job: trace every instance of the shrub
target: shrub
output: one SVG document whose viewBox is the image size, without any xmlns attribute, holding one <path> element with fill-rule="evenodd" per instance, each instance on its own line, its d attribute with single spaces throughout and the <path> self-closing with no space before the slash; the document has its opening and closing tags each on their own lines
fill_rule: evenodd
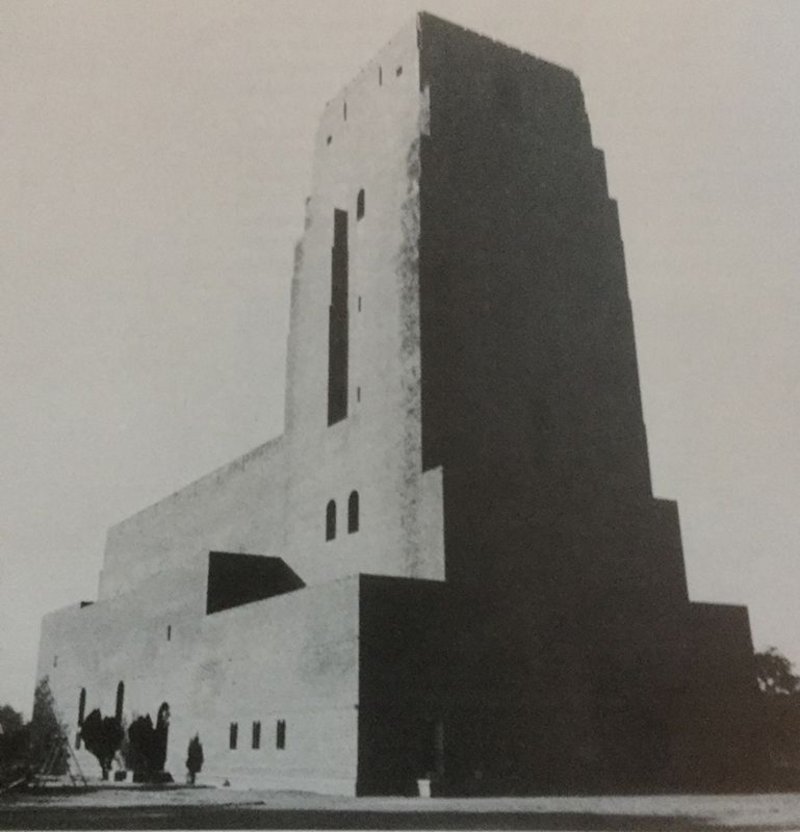
<svg viewBox="0 0 800 832">
<path fill-rule="evenodd" d="M 201 771 L 204 760 L 203 750 L 202 745 L 199 739 L 199 735 L 195 735 L 189 742 L 187 754 L 186 766 L 189 774 L 189 780 L 190 784 L 194 785 L 196 778 L 196 774 Z"/>
<path fill-rule="evenodd" d="M 163 707 L 159 712 L 158 719 L 155 727 L 149 714 L 137 717 L 131 724 L 128 730 L 128 746 L 127 763 L 133 771 L 134 782 L 165 782 L 164 767 L 166 759 L 168 724 L 167 711 Z"/>
<path fill-rule="evenodd" d="M 0 786 L 17 781 L 27 773 L 28 767 L 29 728 L 25 724 L 22 715 L 9 705 L 2 705 L 0 709 Z"/>
<path fill-rule="evenodd" d="M 103 781 L 107 780 L 113 759 L 121 745 L 123 737 L 123 731 L 119 720 L 115 717 L 102 717 L 100 709 L 94 709 L 84 720 L 81 730 L 81 735 L 86 749 L 96 757 L 101 767 Z"/>
<path fill-rule="evenodd" d="M 68 769 L 69 752 L 66 727 L 59 721 L 49 684 L 49 677 L 43 677 L 37 685 L 34 694 L 34 702 L 31 722 L 28 727 L 29 738 L 28 751 L 29 763 L 34 770 L 40 770 L 47 765 L 49 774 L 65 774 Z"/>
</svg>

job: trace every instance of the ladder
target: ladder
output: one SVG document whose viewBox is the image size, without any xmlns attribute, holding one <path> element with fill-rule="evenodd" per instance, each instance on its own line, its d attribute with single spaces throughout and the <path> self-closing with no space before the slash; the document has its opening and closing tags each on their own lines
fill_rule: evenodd
<svg viewBox="0 0 800 832">
<path fill-rule="evenodd" d="M 73 786 L 83 785 L 87 787 L 88 783 L 76 755 L 63 726 L 59 720 L 55 719 L 57 728 L 44 762 L 34 774 L 35 785 L 40 785 L 44 778 L 52 775 L 62 753 L 66 752 L 66 758 L 67 773 Z M 46 706 L 55 714 L 55 707 L 52 695 L 48 689 L 46 693 Z"/>
<path fill-rule="evenodd" d="M 83 785 L 87 787 L 88 783 L 76 755 L 60 725 L 58 735 L 53 741 L 43 764 L 35 774 L 36 785 L 40 785 L 44 778 L 52 775 L 63 749 L 66 749 L 66 757 L 67 773 L 73 786 Z"/>
</svg>

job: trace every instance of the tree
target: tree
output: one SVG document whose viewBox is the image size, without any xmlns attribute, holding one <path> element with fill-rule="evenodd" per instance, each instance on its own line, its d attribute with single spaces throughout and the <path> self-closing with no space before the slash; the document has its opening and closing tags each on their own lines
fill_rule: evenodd
<svg viewBox="0 0 800 832">
<path fill-rule="evenodd" d="M 7 704 L 0 706 L 0 734 L 7 736 L 12 735 L 20 730 L 24 727 L 24 719 L 22 714 L 18 712 L 11 706 Z"/>
<path fill-rule="evenodd" d="M 59 719 L 47 677 L 43 677 L 37 685 L 34 694 L 34 702 L 31 722 L 28 727 L 29 735 L 29 746 L 28 753 L 30 764 L 36 771 L 48 764 L 48 774 L 64 774 L 68 769 L 69 752 L 66 728 Z"/>
<path fill-rule="evenodd" d="M 8 782 L 13 782 L 19 779 L 27 768 L 27 759 L 29 731 L 22 715 L 9 705 L 2 705 L 0 709 L 0 786 Z"/>
<path fill-rule="evenodd" d="M 154 763 L 154 729 L 151 717 L 148 714 L 144 716 L 139 716 L 134 719 L 128 729 L 128 756 L 125 763 L 133 772 L 134 782 L 146 782 L 152 779 L 152 775 Z"/>
<path fill-rule="evenodd" d="M 755 654 L 756 674 L 759 688 L 761 692 L 769 696 L 778 695 L 790 695 L 800 692 L 800 678 L 793 673 L 793 665 L 788 659 L 779 653 L 775 647 L 769 647 L 766 651 Z"/>
<path fill-rule="evenodd" d="M 196 774 L 201 771 L 204 760 L 203 750 L 202 745 L 199 739 L 199 735 L 196 734 L 189 742 L 187 754 L 186 766 L 189 774 L 189 782 L 194 786 L 196 778 Z"/>
<path fill-rule="evenodd" d="M 794 673 L 792 663 L 772 646 L 765 651 L 755 654 L 756 676 L 761 698 L 764 732 L 773 773 L 781 779 L 780 785 L 794 786 L 800 776 L 800 678 Z"/>
<path fill-rule="evenodd" d="M 114 756 L 121 746 L 123 735 L 122 727 L 119 720 L 115 717 L 102 717 L 100 709 L 94 709 L 84 720 L 81 730 L 81 736 L 87 750 L 96 757 L 101 767 L 103 781 L 107 780 Z"/>
<path fill-rule="evenodd" d="M 0 783 L 19 782 L 27 781 L 37 773 L 64 774 L 68 769 L 69 752 L 66 731 L 57 714 L 47 676 L 40 680 L 35 689 L 32 719 L 26 725 L 23 716 L 8 705 L 0 706 Z"/>
<path fill-rule="evenodd" d="M 149 714 L 135 718 L 128 729 L 128 752 L 127 763 L 133 771 L 134 782 L 164 782 L 171 781 L 171 777 L 163 772 L 166 759 L 168 722 L 168 709 L 163 705 L 158 714 L 155 727 Z"/>
</svg>

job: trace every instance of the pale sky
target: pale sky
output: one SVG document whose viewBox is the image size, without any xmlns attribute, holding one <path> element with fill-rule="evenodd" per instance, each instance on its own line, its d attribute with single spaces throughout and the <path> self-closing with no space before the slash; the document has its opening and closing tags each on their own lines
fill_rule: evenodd
<svg viewBox="0 0 800 832">
<path fill-rule="evenodd" d="M 324 104 L 420 8 L 407 0 L 206 1 L 0 0 L 0 645 L 0 700 L 30 713 L 40 617 L 55 608 L 95 597 L 107 527 L 282 431 L 285 347 L 292 256 L 309 187 L 313 133 Z M 692 599 L 748 603 L 756 647 L 774 644 L 800 663 L 800 360 L 800 49 L 800 3 L 789 2 L 432 0 L 422 8 L 575 70 L 582 81 L 596 145 L 606 151 L 610 191 L 620 204 L 655 493 L 678 501 Z"/>
</svg>

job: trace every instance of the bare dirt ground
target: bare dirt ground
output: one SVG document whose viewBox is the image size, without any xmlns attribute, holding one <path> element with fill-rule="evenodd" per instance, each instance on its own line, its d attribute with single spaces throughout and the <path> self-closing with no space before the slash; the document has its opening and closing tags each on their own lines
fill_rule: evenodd
<svg viewBox="0 0 800 832">
<path fill-rule="evenodd" d="M 220 788 L 137 788 L 93 785 L 83 790 L 48 788 L 37 794 L 13 794 L 0 799 L 0 829 L 431 829 L 630 830 L 692 831 L 713 829 L 754 830 L 800 830 L 800 794 L 564 797 L 518 798 L 347 798 L 288 792 L 242 791 Z"/>
</svg>

